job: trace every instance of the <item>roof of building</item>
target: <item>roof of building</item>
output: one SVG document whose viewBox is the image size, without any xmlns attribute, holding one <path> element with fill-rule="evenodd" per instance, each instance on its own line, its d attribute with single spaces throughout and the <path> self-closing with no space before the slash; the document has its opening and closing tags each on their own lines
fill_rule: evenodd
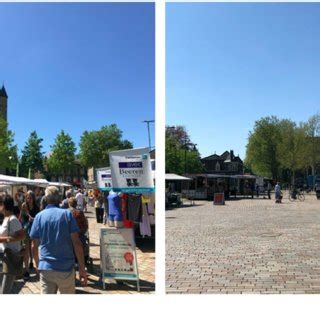
<svg viewBox="0 0 320 320">
<path fill-rule="evenodd" d="M 8 98 L 8 97 L 5 87 L 4 86 L 4 84 L 0 90 L 0 96 L 3 97 Z"/>
<path fill-rule="evenodd" d="M 203 160 L 223 160 L 220 158 L 222 157 L 216 154 L 214 154 L 203 158 L 201 159 Z"/>
<path fill-rule="evenodd" d="M 233 156 L 232 160 L 231 157 L 231 152 L 227 151 L 226 151 L 220 155 L 215 154 L 202 158 L 202 160 L 218 160 L 228 162 L 234 161 L 238 162 L 242 162 L 241 158 L 238 156 Z"/>
</svg>

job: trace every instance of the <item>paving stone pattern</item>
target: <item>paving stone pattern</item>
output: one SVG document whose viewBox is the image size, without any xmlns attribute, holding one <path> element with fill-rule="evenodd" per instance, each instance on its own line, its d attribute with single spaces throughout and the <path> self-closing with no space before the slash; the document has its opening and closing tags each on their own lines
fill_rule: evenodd
<svg viewBox="0 0 320 320">
<path fill-rule="evenodd" d="M 262 293 L 266 294 L 293 293 L 320 293 L 320 200 L 316 200 L 315 194 L 307 195 L 305 202 L 290 202 L 285 196 L 282 204 L 275 204 L 274 200 L 260 199 L 245 199 L 229 201 L 223 206 L 213 206 L 212 202 L 204 201 L 196 201 L 196 205 L 166 211 L 166 293 L 193 293 L 197 294 L 214 293 Z"/>
<path fill-rule="evenodd" d="M 76 283 L 76 294 L 137 294 L 136 282 L 128 281 L 122 282 L 118 282 L 111 280 L 107 282 L 106 290 L 102 290 L 102 284 L 100 280 L 100 256 L 99 235 L 100 229 L 104 225 L 96 223 L 95 216 L 93 212 L 94 208 L 89 208 L 89 212 L 85 214 L 88 218 L 90 235 L 90 255 L 93 259 L 93 269 L 89 271 L 88 287 L 80 287 L 78 280 Z M 153 293 L 155 289 L 155 263 L 154 240 L 146 239 L 137 239 L 137 253 L 139 269 L 141 291 L 139 293 Z M 30 281 L 25 282 L 21 280 L 16 281 L 13 289 L 13 293 L 28 294 L 40 294 L 40 284 L 37 275 L 33 271 Z M 0 274 L 0 281 L 2 281 L 2 277 Z"/>
</svg>

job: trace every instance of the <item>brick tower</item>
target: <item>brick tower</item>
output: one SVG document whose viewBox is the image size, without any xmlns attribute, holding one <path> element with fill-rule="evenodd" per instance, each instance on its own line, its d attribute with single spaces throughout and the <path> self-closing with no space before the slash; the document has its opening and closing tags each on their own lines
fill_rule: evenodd
<svg viewBox="0 0 320 320">
<path fill-rule="evenodd" d="M 8 96 L 5 88 L 4 86 L 4 84 L 0 90 L 0 116 L 2 116 L 7 122 L 7 106 Z"/>
</svg>

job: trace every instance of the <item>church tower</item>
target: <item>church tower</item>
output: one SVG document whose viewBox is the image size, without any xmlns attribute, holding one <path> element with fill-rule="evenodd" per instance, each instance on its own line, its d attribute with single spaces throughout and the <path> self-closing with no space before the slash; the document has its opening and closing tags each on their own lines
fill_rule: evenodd
<svg viewBox="0 0 320 320">
<path fill-rule="evenodd" d="M 7 104 L 8 96 L 5 88 L 4 86 L 4 84 L 0 90 L 0 116 L 4 118 L 7 122 Z"/>
</svg>

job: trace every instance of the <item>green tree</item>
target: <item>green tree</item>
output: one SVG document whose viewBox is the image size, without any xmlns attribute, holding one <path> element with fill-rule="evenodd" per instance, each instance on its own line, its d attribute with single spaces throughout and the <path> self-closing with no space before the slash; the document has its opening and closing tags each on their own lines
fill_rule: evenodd
<svg viewBox="0 0 320 320">
<path fill-rule="evenodd" d="M 109 166 L 109 153 L 113 151 L 125 149 L 130 149 L 134 146 L 131 142 L 122 138 L 123 132 L 118 128 L 116 124 L 112 124 L 108 126 L 103 126 L 100 130 L 92 131 L 86 131 L 82 134 L 79 145 L 80 149 L 79 156 L 80 163 L 85 167 L 100 167 Z"/>
<path fill-rule="evenodd" d="M 316 168 L 320 163 L 320 113 L 318 113 L 309 118 L 309 119 L 304 125 L 306 133 L 306 164 L 311 167 L 312 175 L 316 175 Z"/>
<path fill-rule="evenodd" d="M 180 147 L 177 141 L 172 137 L 166 133 L 165 149 L 166 157 L 166 173 L 174 173 L 179 174 L 183 173 L 183 163 L 181 160 L 181 156 Z"/>
<path fill-rule="evenodd" d="M 66 175 L 74 169 L 75 165 L 75 155 L 76 149 L 75 144 L 72 139 L 70 135 L 65 133 L 63 129 L 57 136 L 54 144 L 51 148 L 51 152 L 50 156 L 46 159 L 47 167 L 48 165 L 48 170 L 50 174 L 58 175 L 62 175 L 64 180 L 66 179 Z"/>
<path fill-rule="evenodd" d="M 17 145 L 14 144 L 14 135 L 12 131 L 8 130 L 8 125 L 6 121 L 2 118 L 0 118 L 0 167 L 6 169 L 12 170 L 16 168 L 17 163 L 18 159 L 17 152 Z"/>
<path fill-rule="evenodd" d="M 306 161 L 306 134 L 305 130 L 303 126 L 297 126 L 296 123 L 290 120 L 285 119 L 280 121 L 279 126 L 281 140 L 279 138 L 278 151 L 280 164 L 282 169 L 288 169 L 291 174 L 291 182 L 294 186 L 296 172 L 301 169 L 304 169 Z"/>
<path fill-rule="evenodd" d="M 250 168 L 257 174 L 263 176 L 271 177 L 274 179 L 278 178 L 280 171 L 280 166 L 278 145 L 281 139 L 279 124 L 280 122 L 278 118 L 274 116 L 269 117 L 265 117 L 255 122 L 254 128 L 252 132 L 249 132 L 248 143 L 246 147 L 246 151 L 245 166 Z"/>
<path fill-rule="evenodd" d="M 174 127 L 166 127 L 166 172 L 169 173 L 183 174 L 184 173 L 199 173 L 203 172 L 203 166 L 201 162 L 200 155 L 194 143 L 192 143 L 190 138 L 184 126 L 176 126 Z"/>
<path fill-rule="evenodd" d="M 29 138 L 25 145 L 25 146 L 22 152 L 21 161 L 21 171 L 23 176 L 27 176 L 30 169 L 33 176 L 35 174 L 34 173 L 38 171 L 43 172 L 44 169 L 43 164 L 44 156 L 42 151 L 42 147 L 41 142 L 42 144 L 43 139 L 38 137 L 36 131 L 31 132 L 31 133 Z"/>
</svg>

